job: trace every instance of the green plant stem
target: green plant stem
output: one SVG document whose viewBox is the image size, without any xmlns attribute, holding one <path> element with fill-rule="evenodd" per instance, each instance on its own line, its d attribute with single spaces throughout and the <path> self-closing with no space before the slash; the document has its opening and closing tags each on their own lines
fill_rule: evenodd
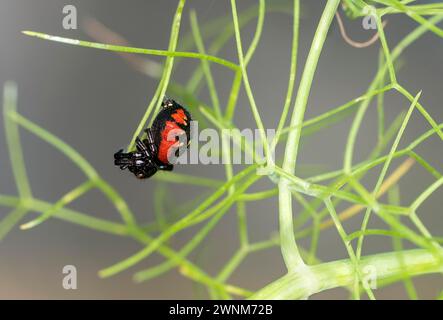
<svg viewBox="0 0 443 320">
<path fill-rule="evenodd" d="M 309 95 L 314 75 L 323 45 L 326 39 L 327 33 L 340 1 L 338 0 L 329 0 L 326 5 L 313 40 L 311 47 L 305 66 L 298 91 L 290 124 L 291 127 L 299 127 L 302 125 Z M 282 178 L 279 184 L 279 208 L 280 240 L 283 257 L 288 271 L 293 271 L 304 265 L 296 244 L 294 236 L 293 223 L 292 200 L 291 193 L 288 187 L 288 181 Z M 293 173 L 295 169 L 298 149 L 301 135 L 301 129 L 295 129 L 288 134 L 283 164 L 283 169 L 289 173 Z"/>
<path fill-rule="evenodd" d="M 347 140 L 343 166 L 346 173 L 351 172 L 353 153 L 358 132 L 366 111 L 372 99 L 367 99 L 361 104 L 352 124 Z M 403 51 L 429 30 L 426 26 L 421 25 L 408 34 L 404 39 L 399 42 L 390 55 L 391 62 L 394 63 L 397 58 L 403 53 Z M 372 92 L 377 88 L 377 84 L 384 78 L 388 68 L 387 63 L 382 68 L 378 70 L 374 79 L 370 85 L 367 92 Z M 406 91 L 400 86 L 397 84 L 392 87 L 404 95 L 412 102 L 414 98 Z M 432 118 L 420 108 L 420 104 L 417 104 L 417 108 L 434 127 Z M 429 23 L 433 25 L 443 20 L 443 17 L 436 16 L 429 20 Z M 441 130 L 436 132 L 442 137 Z"/>
<path fill-rule="evenodd" d="M 10 119 L 9 115 L 17 110 L 17 85 L 13 82 L 8 82 L 4 84 L 3 101 L 3 114 L 6 140 L 7 144 L 10 161 L 16 186 L 19 194 L 24 204 L 28 203 L 32 198 L 32 193 L 27 174 L 18 125 Z M 19 206 L 12 210 L 5 218 L 0 221 L 0 241 L 13 229 L 15 225 L 21 221 L 28 211 L 24 206 Z"/>
<path fill-rule="evenodd" d="M 4 239 L 5 237 L 14 227 L 28 212 L 28 208 L 22 205 L 20 205 L 15 208 L 1 220 L 0 225 L 0 241 Z"/>
<path fill-rule="evenodd" d="M 309 275 L 305 274 L 304 270 L 292 272 L 286 275 L 261 289 L 249 298 L 251 299 L 263 300 L 272 299 L 301 299 L 315 293 L 338 287 L 349 287 L 354 281 L 355 271 L 353 261 L 349 260 L 339 260 L 310 267 L 310 271 Z M 378 281 L 398 276 L 405 273 L 411 276 L 443 272 L 443 267 L 440 259 L 426 250 L 417 249 L 400 252 L 394 252 L 378 254 L 362 258 L 359 265 L 360 270 L 365 270 L 366 266 L 371 266 L 377 270 L 377 277 Z M 401 254 L 403 263 L 398 259 Z"/>
<path fill-rule="evenodd" d="M 363 284 L 363 286 L 371 300 L 375 300 L 374 294 L 370 288 L 364 283 L 362 273 L 359 267 L 357 258 L 351 244 L 349 240 L 347 240 L 347 235 L 343 227 L 339 218 L 336 213 L 334 206 L 331 201 L 329 197 L 325 199 L 325 204 L 329 212 L 339 234 L 345 246 L 351 261 L 354 265 L 355 275 L 355 280 L 354 285 L 357 290 L 359 288 L 358 283 L 361 281 Z M 358 294 L 356 297 L 359 298 Z"/>
<path fill-rule="evenodd" d="M 126 226 L 121 224 L 93 217 L 71 209 L 63 208 L 54 213 L 53 217 L 82 226 L 86 228 L 119 236 L 129 236 L 144 244 L 150 243 L 153 239 L 148 235 L 137 229 L 130 229 Z M 177 253 L 171 249 L 165 246 L 160 246 L 158 251 L 167 258 L 178 262 L 181 267 L 187 268 L 188 272 L 192 272 L 193 277 L 211 286 L 215 286 L 219 290 L 225 290 L 225 285 L 216 281 L 207 275 L 195 265 L 184 259 Z M 0 205 L 22 209 L 35 211 L 40 213 L 44 213 L 52 208 L 53 204 L 37 199 L 32 199 L 23 203 L 16 197 L 0 195 Z M 228 290 L 232 290 L 239 293 L 245 292 L 233 286 L 228 286 Z"/>
<path fill-rule="evenodd" d="M 214 81 L 210 67 L 209 63 L 205 60 L 201 60 L 201 63 L 205 77 L 207 82 L 212 104 L 215 112 L 218 118 L 221 118 L 222 116 L 219 99 Z M 195 42 L 198 50 L 200 54 L 206 54 L 206 52 L 200 30 L 197 18 L 196 12 L 192 9 L 190 16 L 191 27 L 194 37 Z"/>
<path fill-rule="evenodd" d="M 32 193 L 28 178 L 23 155 L 22 145 L 20 140 L 20 136 L 17 124 L 13 121 L 11 121 L 9 115 L 17 111 L 17 87 L 15 83 L 11 82 L 7 82 L 4 86 L 3 99 L 3 112 L 5 131 L 6 139 L 13 173 L 16 183 L 18 191 L 22 198 L 32 198 Z"/>
<path fill-rule="evenodd" d="M 383 166 L 375 187 L 372 193 L 374 197 L 379 191 L 389 167 L 392 161 L 393 156 L 397 149 L 401 138 L 412 115 L 413 110 L 414 110 L 419 99 L 421 95 L 421 92 L 419 92 L 414 99 L 409 108 L 408 112 L 405 117 L 402 124 L 396 137 L 386 160 Z M 371 210 L 368 208 L 365 214 L 360 230 L 363 232 L 366 230 L 371 214 Z M 360 258 L 362 250 L 363 245 L 364 235 L 362 234 L 358 241 L 356 253 L 358 259 Z"/>
<path fill-rule="evenodd" d="M 147 122 L 149 117 L 154 109 L 158 111 L 164 98 L 169 82 L 174 62 L 174 56 L 168 56 L 166 60 L 161 79 L 152 99 L 147 108 L 133 135 L 131 140 L 127 149 L 130 151 L 134 150 L 136 138 L 139 136 Z M 172 24 L 171 31 L 168 48 L 168 52 L 174 53 L 176 49 L 177 45 L 180 28 L 181 18 L 183 10 L 186 0 L 180 0 L 177 7 Z M 151 118 L 151 125 L 152 123 L 154 118 Z"/>
<path fill-rule="evenodd" d="M 53 217 L 79 225 L 91 229 L 115 235 L 122 236 L 127 235 L 127 228 L 125 225 L 110 221 L 93 217 L 71 209 L 61 208 L 53 214 Z M 38 199 L 32 199 L 26 202 L 22 202 L 21 198 L 10 196 L 0 195 L 0 205 L 9 207 L 20 208 L 37 212 L 42 214 L 52 208 L 54 204 Z"/>
<path fill-rule="evenodd" d="M 249 79 L 246 68 L 246 64 L 242 46 L 242 43 L 240 33 L 238 17 L 236 5 L 236 0 L 231 0 L 231 4 L 233 20 L 235 30 L 235 34 L 238 56 L 240 68 L 241 69 L 243 82 L 245 89 L 251 108 L 251 110 L 258 128 L 259 129 L 261 141 L 264 148 L 265 157 L 268 165 L 272 165 L 273 163 L 272 157 L 268 142 L 266 136 L 264 126 L 254 98 L 250 84 Z M 264 0 L 260 0 L 259 4 L 259 8 L 260 12 L 259 15 L 263 15 L 265 11 L 265 4 Z M 259 22 L 263 23 L 263 18 Z"/>
<path fill-rule="evenodd" d="M 296 76 L 297 66 L 298 41 L 299 35 L 300 6 L 300 0 L 294 0 L 293 7 L 293 32 L 291 52 L 291 58 L 290 67 L 289 78 L 286 96 L 283 109 L 282 114 L 279 121 L 274 139 L 271 146 L 271 149 L 275 148 L 278 142 L 284 126 L 286 122 L 293 94 Z"/>
<path fill-rule="evenodd" d="M 158 248 L 162 243 L 170 238 L 174 234 L 188 226 L 193 224 L 193 220 L 197 219 L 207 207 L 219 198 L 226 192 L 228 191 L 230 186 L 247 176 L 252 171 L 257 168 L 255 166 L 251 166 L 238 174 L 232 179 L 222 186 L 203 202 L 193 211 L 175 223 L 166 230 L 161 235 L 142 250 L 126 259 L 112 266 L 102 270 L 99 273 L 101 277 L 108 277 L 116 274 L 143 260 Z"/>
<path fill-rule="evenodd" d="M 19 124 L 29 131 L 48 143 L 60 151 L 76 165 L 89 179 L 94 182 L 95 186 L 111 201 L 127 225 L 134 227 L 136 224 L 133 214 L 123 199 L 114 188 L 101 178 L 93 167 L 89 164 L 85 158 L 74 149 L 63 141 L 49 132 L 15 112 L 10 112 L 8 115 L 11 119 Z"/>
<path fill-rule="evenodd" d="M 24 230 L 32 228 L 42 223 L 50 218 L 56 212 L 67 205 L 83 195 L 94 187 L 94 183 L 89 180 L 88 181 L 80 185 L 67 193 L 58 201 L 50 208 L 37 218 L 26 223 L 20 226 L 21 229 Z"/>
<path fill-rule="evenodd" d="M 31 31 L 23 31 L 23 33 L 29 36 L 40 38 L 45 40 L 63 43 L 71 45 L 92 48 L 109 51 L 129 53 L 161 56 L 170 57 L 179 57 L 203 60 L 207 60 L 231 69 L 235 71 L 239 69 L 238 65 L 230 61 L 210 55 L 204 55 L 194 52 L 186 52 L 150 49 L 112 45 L 94 42 L 80 40 L 62 37 Z"/>
<path fill-rule="evenodd" d="M 235 195 L 231 195 L 230 197 L 223 200 L 214 207 L 199 216 L 209 216 L 208 212 L 216 212 L 212 219 L 182 248 L 178 254 L 178 257 L 184 258 L 190 254 L 205 238 L 208 234 L 231 207 L 235 202 L 251 184 L 257 180 L 257 177 L 253 176 L 240 185 Z M 138 282 L 147 280 L 155 276 L 157 276 L 175 267 L 180 261 L 176 259 L 171 259 L 155 267 L 144 270 L 137 273 L 134 278 Z M 193 224 L 201 221 L 198 220 L 194 220 Z"/>
</svg>

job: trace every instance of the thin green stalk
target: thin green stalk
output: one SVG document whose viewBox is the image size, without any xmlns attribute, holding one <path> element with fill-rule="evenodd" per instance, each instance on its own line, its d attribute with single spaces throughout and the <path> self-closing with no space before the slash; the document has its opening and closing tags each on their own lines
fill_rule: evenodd
<svg viewBox="0 0 443 320">
<path fill-rule="evenodd" d="M 248 232 L 247 217 L 246 210 L 246 206 L 244 201 L 238 201 L 237 204 L 238 229 L 239 237 L 240 247 L 247 247 L 249 244 Z M 243 194 L 238 197 L 241 198 Z"/>
<path fill-rule="evenodd" d="M 209 233 L 216 225 L 226 212 L 230 208 L 226 206 L 226 208 L 221 210 L 199 231 L 178 253 L 176 258 L 169 259 L 165 262 L 154 267 L 144 270 L 138 272 L 133 276 L 134 281 L 139 282 L 143 282 L 158 276 L 168 271 L 177 266 L 180 262 L 179 258 L 184 258 L 190 254 L 205 238 Z"/>
<path fill-rule="evenodd" d="M 14 177 L 18 191 L 22 198 L 32 198 L 31 188 L 29 183 L 24 160 L 22 146 L 20 140 L 20 136 L 17 124 L 10 119 L 10 115 L 16 112 L 17 108 L 17 87 L 15 83 L 11 82 L 7 82 L 4 86 L 3 99 L 3 113 L 5 133 L 9 154 L 11 164 Z"/>
<path fill-rule="evenodd" d="M 345 153 L 343 166 L 346 173 L 350 173 L 352 164 L 353 153 L 358 132 L 366 111 L 371 101 L 372 100 L 368 99 L 362 103 L 354 120 L 348 136 Z M 429 30 L 426 26 L 421 25 L 408 34 L 404 39 L 399 42 L 390 55 L 392 64 L 404 51 L 408 47 Z M 367 92 L 371 92 L 375 90 L 379 81 L 383 78 L 387 71 L 388 67 L 386 63 L 382 69 L 378 70 L 374 79 L 370 85 Z M 440 22 L 443 18 L 437 16 L 429 20 L 429 23 L 433 25 Z M 393 86 L 399 91 L 399 85 Z M 414 97 L 410 97 L 411 102 Z M 419 108 L 419 104 L 417 104 L 417 108 Z M 428 119 L 429 122 L 432 119 Z"/>
<path fill-rule="evenodd" d="M 244 202 L 255 201 L 263 200 L 269 198 L 270 198 L 278 194 L 278 189 L 275 188 L 270 190 L 260 192 L 252 193 L 246 193 L 240 196 L 240 200 Z"/>
<path fill-rule="evenodd" d="M 222 116 L 219 99 L 214 81 L 210 67 L 209 63 L 205 60 L 201 60 L 201 63 L 205 77 L 207 82 L 213 108 L 218 118 L 221 118 Z M 192 33 L 193 33 L 196 46 L 200 54 L 206 54 L 206 52 L 200 31 L 195 10 L 190 11 L 190 18 Z"/>
<path fill-rule="evenodd" d="M 305 128 L 326 120 L 329 122 L 332 118 L 338 114 L 346 111 L 360 103 L 377 95 L 382 94 L 393 89 L 393 85 L 387 85 L 377 90 L 371 91 L 365 94 L 353 99 L 346 103 L 340 106 L 336 107 L 329 111 L 323 113 L 317 116 L 312 118 L 305 121 L 299 126 L 289 126 L 282 129 L 280 136 L 287 134 L 291 131 L 298 128 Z"/>
<path fill-rule="evenodd" d="M 382 47 L 384 54 L 385 59 L 387 64 L 390 78 L 390 83 L 393 85 L 397 84 L 397 81 L 392 57 L 390 52 L 389 49 L 385 35 L 383 25 L 381 19 L 381 17 L 374 12 L 375 19 L 377 24 L 377 29 Z"/>
<path fill-rule="evenodd" d="M 395 153 L 408 123 L 416 106 L 421 95 L 421 90 L 415 97 L 413 102 L 412 102 L 400 128 L 386 160 L 383 166 L 375 187 L 372 193 L 373 197 L 378 193 L 383 182 L 389 167 L 392 161 L 394 153 Z M 364 232 L 366 229 L 370 219 L 371 211 L 369 207 L 365 214 L 360 230 Z M 358 239 L 357 251 L 356 251 L 358 260 L 360 258 L 364 239 L 363 235 Z"/>
<path fill-rule="evenodd" d="M 385 127 L 385 120 L 384 99 L 384 91 L 383 91 L 377 94 L 377 114 L 378 132 L 378 140 L 379 142 L 382 138 L 384 134 Z M 384 65 L 384 61 L 383 52 L 381 49 L 379 53 L 379 58 L 378 69 L 380 70 Z M 382 89 L 382 85 L 383 87 L 385 83 L 385 79 L 384 76 L 382 76 L 379 82 L 378 86 L 378 90 Z"/>
<path fill-rule="evenodd" d="M 424 18 L 419 15 L 421 14 L 419 14 L 413 10 L 410 9 L 410 7 L 407 7 L 402 3 L 397 0 L 390 0 L 389 3 L 391 6 L 395 7 L 401 12 L 405 13 L 414 20 L 420 24 L 427 27 L 431 31 L 440 37 L 443 37 L 443 30 L 437 27 Z M 438 13 L 440 14 L 442 13 L 438 11 Z"/>
<path fill-rule="evenodd" d="M 264 2 L 259 4 L 258 17 L 256 28 L 253 39 L 246 53 L 244 60 L 245 69 L 246 68 L 253 56 L 255 52 L 262 34 L 264 22 L 265 15 L 265 11 Z M 226 109 L 225 118 L 230 121 L 234 114 L 236 104 L 238 97 L 239 92 L 242 81 L 243 74 L 243 70 L 240 68 L 235 74 Z M 239 29 L 241 30 L 242 26 L 241 15 L 239 15 Z M 233 30 L 235 36 L 235 26 Z"/>
<path fill-rule="evenodd" d="M 422 192 L 413 202 L 410 206 L 411 211 L 413 212 L 417 211 L 417 210 L 425 200 L 433 194 L 437 189 L 443 185 L 443 177 L 441 177 Z"/>
<path fill-rule="evenodd" d="M 239 92 L 242 82 L 242 74 L 241 70 L 237 70 L 239 71 L 236 71 L 230 92 L 226 109 L 225 118 L 225 119 L 229 121 L 232 120 L 235 111 L 235 107 L 237 103 Z"/>
<path fill-rule="evenodd" d="M 230 61 L 217 57 L 209 55 L 204 55 L 194 52 L 186 52 L 163 50 L 147 49 L 143 48 L 129 47 L 92 42 L 68 38 L 51 35 L 32 31 L 23 31 L 23 33 L 29 36 L 40 38 L 45 40 L 63 43 L 71 45 L 98 49 L 102 50 L 119 52 L 152 55 L 170 57 L 179 57 L 210 61 L 235 71 L 238 69 L 238 65 Z"/>
<path fill-rule="evenodd" d="M 325 204 L 329 212 L 339 234 L 345 246 L 351 261 L 354 265 L 356 276 L 357 281 L 353 284 L 358 288 L 355 284 L 361 281 L 366 292 L 368 296 L 371 300 L 376 299 L 370 287 L 363 281 L 363 277 L 359 266 L 357 258 L 351 244 L 349 240 L 347 240 L 347 235 L 336 213 L 334 206 L 331 201 L 329 197 L 325 199 Z"/>
<path fill-rule="evenodd" d="M 134 133 L 127 149 L 130 151 L 134 150 L 136 138 L 139 136 L 147 122 L 149 117 L 154 109 L 159 110 L 167 89 L 172 71 L 173 66 L 174 62 L 174 54 L 167 57 L 160 82 L 151 101 Z M 181 17 L 186 0 L 180 0 L 177 7 L 172 24 L 171 31 L 168 48 L 168 52 L 175 53 L 177 45 L 180 28 Z M 151 119 L 152 124 L 153 119 Z"/>
<path fill-rule="evenodd" d="M 54 213 L 53 217 L 59 219 L 91 229 L 115 235 L 122 236 L 127 235 L 127 228 L 125 225 L 90 216 L 71 209 L 63 208 Z M 27 203 L 21 204 L 21 198 L 2 195 L 0 195 L 0 205 L 17 208 L 23 208 L 27 210 L 31 210 L 42 214 L 52 208 L 54 204 L 37 199 L 33 199 Z"/>
<path fill-rule="evenodd" d="M 126 203 L 113 187 L 111 186 L 100 177 L 96 171 L 87 161 L 87 160 L 74 149 L 56 136 L 15 112 L 8 114 L 10 118 L 38 137 L 45 141 L 61 152 L 75 164 L 89 179 L 95 183 L 96 187 L 100 189 L 113 204 L 120 214 L 128 226 L 135 226 L 135 220 L 133 215 Z"/>
<path fill-rule="evenodd" d="M 314 264 L 316 260 L 316 255 L 320 234 L 320 226 L 321 218 L 318 214 L 305 198 L 298 192 L 293 192 L 293 194 L 297 200 L 312 217 L 312 227 L 313 233 L 312 231 L 310 250 L 309 248 L 307 263 L 309 265 Z"/>
<path fill-rule="evenodd" d="M 199 216 L 207 216 L 207 212 L 216 212 L 212 219 L 180 250 L 177 257 L 184 258 L 188 256 L 205 238 L 230 208 L 235 201 L 249 186 L 251 182 L 255 182 L 256 177 L 253 177 L 241 185 L 232 199 L 226 198 L 214 207 L 202 214 Z M 161 274 L 175 267 L 180 262 L 176 257 L 175 259 L 171 259 L 155 267 L 138 272 L 133 278 L 138 282 L 145 281 Z"/>
<path fill-rule="evenodd" d="M 365 164 L 369 163 L 377 165 L 376 158 L 383 150 L 385 146 L 391 139 L 398 130 L 401 125 L 403 118 L 402 114 L 399 114 L 387 130 L 382 140 L 378 142 L 371 152 L 368 160 L 353 166 L 351 176 L 355 176 L 359 179 L 363 178 L 368 172 L 372 166 L 365 167 Z M 329 188 L 334 188 L 335 185 L 341 185 L 343 182 L 341 177 L 345 171 L 339 170 L 328 174 L 323 174 L 319 176 L 307 179 L 305 180 L 310 183 L 315 183 L 323 180 L 336 179 L 336 180 L 329 184 Z M 295 221 L 295 226 L 300 226 L 305 223 L 310 215 L 305 209 L 297 218 Z M 311 205 L 312 205 L 316 211 L 322 203 L 322 199 L 314 199 Z M 318 214 L 323 218 L 329 213 L 325 208 Z M 338 205 L 341 200 L 336 198 L 334 201 L 334 205 Z M 343 190 L 345 191 L 351 187 L 347 186 Z M 401 156 L 400 152 L 395 155 L 397 157 Z"/>
<path fill-rule="evenodd" d="M 291 58 L 290 67 L 289 78 L 286 96 L 283 109 L 282 114 L 279 121 L 274 139 L 271 146 L 271 149 L 275 148 L 278 142 L 284 126 L 286 122 L 293 94 L 296 76 L 297 66 L 298 41 L 299 35 L 300 6 L 299 0 L 294 0 L 293 7 L 293 24 L 292 37 Z"/>
<path fill-rule="evenodd" d="M 203 69 L 204 74 L 206 79 L 214 111 L 218 120 L 221 121 L 223 117 L 220 107 L 220 103 L 216 87 L 209 64 L 207 61 L 202 60 L 201 62 Z M 233 170 L 232 165 L 230 160 L 230 155 L 229 140 L 227 136 L 222 133 L 222 156 L 224 160 L 226 176 L 227 180 L 230 180 L 233 176 Z M 190 18 L 191 24 L 191 28 L 193 33 L 197 48 L 201 54 L 205 54 L 205 49 L 203 41 L 201 35 L 195 11 L 191 11 Z M 235 190 L 235 184 L 230 189 L 231 195 Z"/>
<path fill-rule="evenodd" d="M 195 219 L 210 205 L 228 191 L 230 186 L 242 179 L 255 169 L 255 166 L 251 166 L 238 174 L 232 179 L 226 183 L 204 201 L 193 211 L 175 223 L 166 230 L 157 238 L 142 250 L 126 259 L 118 263 L 99 272 L 100 277 L 108 277 L 120 272 L 134 265 L 144 259 L 157 249 L 163 242 L 167 240 L 176 233 L 190 225 L 194 219 Z"/>
<path fill-rule="evenodd" d="M 388 213 L 377 201 L 359 182 L 352 178 L 349 181 L 355 190 L 364 198 L 368 205 L 372 210 L 378 214 L 381 219 L 382 219 L 396 231 L 401 233 L 406 238 L 416 245 L 421 247 L 426 248 L 431 251 L 436 255 L 439 253 L 438 248 L 435 248 L 433 244 L 427 239 L 421 236 L 415 232 L 405 225 L 401 224 L 396 217 Z M 410 211 L 412 209 L 407 209 Z"/>
<path fill-rule="evenodd" d="M 243 83 L 245 88 L 246 93 L 248 97 L 251 108 L 252 113 L 260 133 L 260 138 L 261 138 L 267 164 L 272 166 L 273 162 L 271 152 L 269 148 L 269 144 L 267 140 L 263 123 L 254 98 L 250 84 L 249 79 L 246 68 L 246 64 L 244 55 L 242 47 L 237 10 L 235 0 L 231 0 L 231 4 L 233 20 L 235 31 L 235 35 L 238 55 L 239 63 L 242 74 Z M 265 0 L 260 0 L 259 5 L 260 15 L 264 15 L 265 9 Z M 259 23 L 261 21 L 264 21 L 259 19 Z"/>
<path fill-rule="evenodd" d="M 94 168 L 89 164 L 83 156 L 70 146 L 60 139 L 48 131 L 39 126 L 33 122 L 24 117 L 20 114 L 16 112 L 9 112 L 8 116 L 13 122 L 18 124 L 41 139 L 45 141 L 61 152 L 76 165 L 80 168 L 89 179 L 93 180 L 97 178 L 98 174 Z"/>
<path fill-rule="evenodd" d="M 32 193 L 26 170 L 18 125 L 10 119 L 10 114 L 16 112 L 17 106 L 17 87 L 15 83 L 11 82 L 7 82 L 4 86 L 3 97 L 3 114 L 6 140 L 8 149 L 9 156 L 14 178 L 18 192 L 21 198 L 21 202 L 25 205 L 32 199 Z M 0 221 L 0 241 L 6 236 L 23 217 L 27 214 L 28 210 L 22 206 L 19 206 L 11 211 L 5 218 Z"/>
<path fill-rule="evenodd" d="M 213 55 L 216 55 L 223 47 L 234 35 L 234 26 L 228 22 L 232 19 L 230 15 L 223 17 L 224 23 L 219 25 L 218 30 L 218 36 L 208 48 L 208 52 Z M 204 75 L 201 63 L 194 72 L 185 86 L 188 91 L 198 95 L 201 81 Z M 249 8 L 239 13 L 239 24 L 241 29 L 245 26 L 254 18 L 258 15 L 258 5 L 254 5 Z M 272 2 L 267 8 L 267 13 L 272 12 L 287 13 L 289 6 Z M 213 20 L 204 24 L 202 28 L 203 39 L 209 37 L 208 26 L 211 32 L 212 30 Z M 255 42 L 251 42 L 251 44 L 246 55 L 251 55 L 256 48 L 252 46 Z M 260 32 L 261 34 L 260 24 L 257 24 L 256 33 L 255 31 L 254 39 L 258 37 Z M 184 43 L 194 37 L 191 35 L 187 38 L 185 37 L 181 43 Z M 231 95 L 235 95 L 236 89 L 230 90 Z M 241 74 L 241 70 L 237 70 L 236 75 Z M 223 27 L 222 31 L 219 30 Z M 233 87 L 234 89 L 234 82 Z"/>
<path fill-rule="evenodd" d="M 20 229 L 24 230 L 32 228 L 42 223 L 52 217 L 52 215 L 75 200 L 83 195 L 94 187 L 94 183 L 89 180 L 75 188 L 67 193 L 56 202 L 55 201 L 54 205 L 37 218 L 26 223 L 21 225 Z"/>
<path fill-rule="evenodd" d="M 5 237 L 23 217 L 27 214 L 29 209 L 25 207 L 21 206 L 18 206 L 14 209 L 8 214 L 0 221 L 0 241 L 2 241 Z"/>
<path fill-rule="evenodd" d="M 436 132 L 443 141 L 443 133 L 441 129 L 436 122 L 426 110 L 418 101 L 416 107 L 416 108 L 423 116 Z M 393 87 L 400 93 L 404 96 L 411 102 L 415 99 L 414 98 L 405 88 L 398 84 L 397 85 Z"/>
<path fill-rule="evenodd" d="M 241 247 L 236 252 L 231 258 L 225 265 L 223 269 L 221 270 L 217 276 L 218 281 L 226 281 L 233 272 L 241 263 L 245 258 L 247 256 L 248 252 L 246 249 Z"/>
<path fill-rule="evenodd" d="M 290 124 L 291 127 L 297 127 L 302 125 L 309 95 L 314 75 L 327 33 L 331 24 L 340 1 L 338 0 L 329 0 L 327 3 L 317 28 L 305 66 L 298 91 Z M 287 269 L 291 272 L 304 264 L 297 247 L 294 236 L 292 212 L 292 201 L 287 179 L 281 179 L 279 186 L 279 210 L 280 238 L 282 253 Z M 286 146 L 283 164 L 283 169 L 289 173 L 293 173 L 295 169 L 299 143 L 300 143 L 301 129 L 295 129 L 289 133 Z"/>
<path fill-rule="evenodd" d="M 442 173 L 441 173 L 435 168 L 431 165 L 422 157 L 415 152 L 411 150 L 408 153 L 409 156 L 415 160 L 426 170 L 433 176 L 437 179 L 441 178 L 443 175 Z"/>
</svg>

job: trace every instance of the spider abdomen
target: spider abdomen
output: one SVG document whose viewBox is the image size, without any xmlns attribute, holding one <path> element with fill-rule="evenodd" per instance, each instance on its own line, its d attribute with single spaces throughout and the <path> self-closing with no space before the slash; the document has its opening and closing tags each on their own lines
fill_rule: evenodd
<svg viewBox="0 0 443 320">
<path fill-rule="evenodd" d="M 120 167 L 122 170 L 127 169 L 140 179 L 148 178 L 155 174 L 158 170 L 164 170 L 171 171 L 176 160 L 185 150 L 184 146 L 188 146 L 190 141 L 190 129 L 191 117 L 188 111 L 183 107 L 171 99 L 165 99 L 162 104 L 163 108 L 154 119 L 152 127 L 145 130 L 147 135 L 145 140 L 141 141 L 137 136 L 136 141 L 137 151 L 125 153 L 121 150 L 114 154 L 114 164 Z"/>
</svg>

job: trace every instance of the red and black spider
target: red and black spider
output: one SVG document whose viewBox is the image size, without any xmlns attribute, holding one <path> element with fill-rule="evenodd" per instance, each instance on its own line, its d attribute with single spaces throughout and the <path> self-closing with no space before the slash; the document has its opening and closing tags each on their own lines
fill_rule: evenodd
<svg viewBox="0 0 443 320">
<path fill-rule="evenodd" d="M 190 139 L 190 128 L 191 116 L 186 109 L 172 99 L 165 99 L 162 103 L 162 110 L 158 113 L 153 122 L 152 127 L 145 130 L 147 135 L 145 139 L 136 138 L 136 151 L 124 153 L 122 149 L 114 154 L 114 164 L 122 170 L 127 169 L 140 179 L 145 179 L 150 177 L 155 174 L 158 170 L 164 170 L 169 171 L 173 170 L 173 160 L 180 156 L 185 151 L 184 144 L 189 147 Z"/>
</svg>

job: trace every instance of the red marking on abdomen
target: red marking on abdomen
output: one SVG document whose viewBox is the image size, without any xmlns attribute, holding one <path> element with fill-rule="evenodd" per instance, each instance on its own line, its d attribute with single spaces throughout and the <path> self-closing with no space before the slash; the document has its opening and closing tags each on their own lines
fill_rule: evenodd
<svg viewBox="0 0 443 320">
<path fill-rule="evenodd" d="M 161 134 L 161 141 L 159 147 L 157 156 L 158 160 L 165 164 L 169 164 L 168 156 L 171 152 L 175 152 L 176 149 L 172 147 L 177 146 L 179 142 L 175 139 L 176 136 L 184 133 L 184 130 L 179 127 L 175 122 L 170 121 L 166 121 L 165 127 Z"/>
<path fill-rule="evenodd" d="M 183 109 L 177 109 L 177 111 L 170 116 L 178 123 L 185 125 L 187 125 L 187 118 L 185 113 Z"/>
</svg>

